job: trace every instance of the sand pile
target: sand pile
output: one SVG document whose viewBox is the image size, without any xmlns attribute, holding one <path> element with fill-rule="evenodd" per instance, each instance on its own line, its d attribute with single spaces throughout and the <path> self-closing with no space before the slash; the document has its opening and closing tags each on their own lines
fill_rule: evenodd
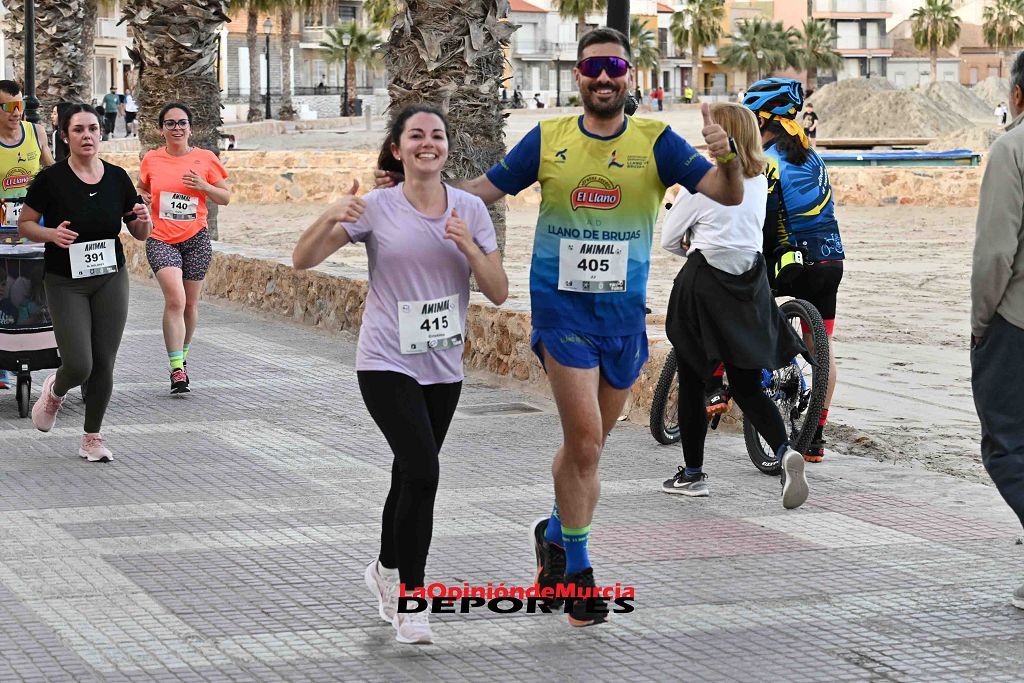
<svg viewBox="0 0 1024 683">
<path fill-rule="evenodd" d="M 985 102 L 988 106 L 990 116 L 993 109 L 1001 102 L 1008 103 L 1009 97 L 1009 83 L 1007 78 L 1000 78 L 992 76 L 974 85 L 972 89 L 975 95 Z"/>
<path fill-rule="evenodd" d="M 958 83 L 946 81 L 941 81 L 918 86 L 912 89 L 939 104 L 948 108 L 966 118 L 974 120 L 978 119 L 988 122 L 992 121 L 992 108 L 972 90 Z"/>
<path fill-rule="evenodd" d="M 946 106 L 918 92 L 896 89 L 887 79 L 848 79 L 822 87 L 809 99 L 820 116 L 818 137 L 938 137 L 971 126 L 971 121 Z"/>
<path fill-rule="evenodd" d="M 1004 131 L 1000 126 L 982 125 L 976 124 L 936 138 L 933 142 L 921 149 L 928 151 L 949 151 L 961 149 L 967 149 L 977 152 L 986 152 L 992 143 Z"/>
</svg>

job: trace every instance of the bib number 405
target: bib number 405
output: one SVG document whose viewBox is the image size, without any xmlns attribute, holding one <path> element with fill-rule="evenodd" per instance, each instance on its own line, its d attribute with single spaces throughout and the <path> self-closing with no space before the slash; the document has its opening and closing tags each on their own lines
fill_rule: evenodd
<svg viewBox="0 0 1024 683">
<path fill-rule="evenodd" d="M 581 259 L 577 265 L 578 269 L 583 271 L 600 272 L 607 272 L 610 267 L 609 259 Z"/>
<path fill-rule="evenodd" d="M 439 317 L 425 319 L 419 327 L 419 329 L 429 332 L 434 331 L 439 331 L 444 329 L 448 329 L 449 325 L 448 316 L 444 315 Z"/>
</svg>

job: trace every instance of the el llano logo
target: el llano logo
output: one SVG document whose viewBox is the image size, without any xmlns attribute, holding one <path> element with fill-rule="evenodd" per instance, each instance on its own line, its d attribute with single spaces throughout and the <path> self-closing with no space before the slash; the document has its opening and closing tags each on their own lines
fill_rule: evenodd
<svg viewBox="0 0 1024 683">
<path fill-rule="evenodd" d="M 621 188 L 615 185 L 606 177 L 599 175 L 591 175 L 582 179 L 577 187 L 571 191 L 571 206 L 574 211 L 582 207 L 603 210 L 608 210 L 617 207 L 621 200 Z"/>
<path fill-rule="evenodd" d="M 2 189 L 7 190 L 25 187 L 29 185 L 33 176 L 27 169 L 20 167 L 14 167 L 9 170 L 2 182 Z"/>
</svg>

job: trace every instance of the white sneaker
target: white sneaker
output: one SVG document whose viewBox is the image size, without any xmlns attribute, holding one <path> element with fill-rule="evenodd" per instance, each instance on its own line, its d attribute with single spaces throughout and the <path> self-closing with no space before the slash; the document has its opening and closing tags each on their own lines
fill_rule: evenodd
<svg viewBox="0 0 1024 683">
<path fill-rule="evenodd" d="M 375 559 L 367 566 L 364 576 L 366 584 L 370 591 L 378 601 L 379 615 L 386 622 L 392 625 L 397 609 L 399 586 L 400 582 L 396 570 L 393 581 L 384 577 L 379 570 L 379 561 Z"/>
<path fill-rule="evenodd" d="M 396 613 L 393 624 L 396 630 L 396 640 L 401 643 L 410 644 L 432 644 L 432 633 L 429 623 L 429 613 L 425 610 L 420 612 L 410 613 Z"/>
<path fill-rule="evenodd" d="M 82 436 L 80 447 L 78 452 L 79 456 L 91 462 L 110 462 L 113 458 L 111 451 L 105 445 L 102 435 L 98 433 L 88 433 Z"/>
<path fill-rule="evenodd" d="M 45 379 L 39 397 L 31 410 L 31 419 L 34 426 L 40 431 L 47 432 L 54 426 L 57 414 L 62 405 L 64 397 L 58 397 L 53 393 L 52 388 L 55 382 L 56 372 Z"/>
<path fill-rule="evenodd" d="M 796 509 L 805 503 L 809 494 L 809 488 L 805 474 L 805 462 L 801 454 L 790 448 L 784 454 L 781 461 L 782 503 L 785 509 Z"/>
</svg>

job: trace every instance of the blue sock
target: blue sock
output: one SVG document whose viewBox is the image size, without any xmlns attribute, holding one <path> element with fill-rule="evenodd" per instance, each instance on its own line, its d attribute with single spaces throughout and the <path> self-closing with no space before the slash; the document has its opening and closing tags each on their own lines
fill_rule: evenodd
<svg viewBox="0 0 1024 683">
<path fill-rule="evenodd" d="M 562 529 L 559 514 L 557 500 L 554 504 L 553 509 L 546 528 L 545 535 L 545 540 L 556 545 L 561 545 L 562 541 Z"/>
<path fill-rule="evenodd" d="M 779 448 L 776 452 L 776 457 L 780 462 L 782 458 L 790 447 L 790 443 L 786 440 Z"/>
<path fill-rule="evenodd" d="M 695 468 L 685 467 L 684 471 L 684 475 L 688 478 L 697 475 L 702 474 L 702 467 Z"/>
<path fill-rule="evenodd" d="M 591 525 L 577 529 L 562 527 L 562 538 L 566 554 L 566 576 L 579 572 L 591 567 L 587 547 Z"/>
</svg>

